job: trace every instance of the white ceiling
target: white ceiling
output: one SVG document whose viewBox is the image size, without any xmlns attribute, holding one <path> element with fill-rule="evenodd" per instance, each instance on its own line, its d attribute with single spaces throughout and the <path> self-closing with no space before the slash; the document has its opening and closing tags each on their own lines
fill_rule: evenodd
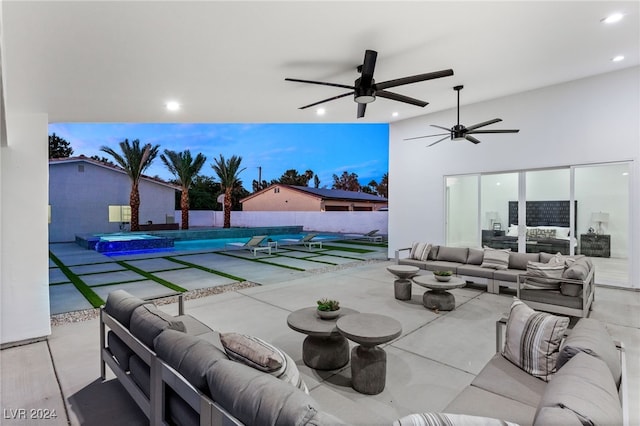
<svg viewBox="0 0 640 426">
<path fill-rule="evenodd" d="M 463 84 L 462 105 L 638 65 L 640 56 L 639 1 L 495 2 L 302 1 L 277 2 L 165 1 L 120 2 L 110 1 L 0 1 L 2 9 L 2 49 L 6 104 L 8 112 L 47 112 L 52 122 L 389 122 L 453 107 L 455 103 L 454 85 Z M 368 106 L 366 117 L 356 121 L 356 104 L 350 96 L 325 104 L 326 116 L 318 117 L 314 108 L 300 111 L 297 107 L 346 92 L 336 88 L 285 82 L 285 77 L 353 84 L 366 48 L 379 51 L 375 77 L 378 82 L 452 67 L 455 76 L 389 89 L 431 103 L 425 109 L 380 98 Z M 619 24 L 605 25 L 599 20 L 615 11 L 627 14 Z M 163 109 L 167 100 L 178 100 L 184 107 L 175 114 Z M 616 64 L 609 59 L 621 53 L 626 59 Z"/>
</svg>

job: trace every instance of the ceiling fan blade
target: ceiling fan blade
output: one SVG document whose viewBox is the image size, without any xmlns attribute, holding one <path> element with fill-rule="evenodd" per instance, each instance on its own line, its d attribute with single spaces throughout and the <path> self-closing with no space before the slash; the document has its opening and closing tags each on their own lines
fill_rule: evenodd
<svg viewBox="0 0 640 426">
<path fill-rule="evenodd" d="M 442 127 L 444 126 L 435 125 L 431 125 L 431 127 L 433 127 L 448 131 L 452 131 L 451 130 L 450 128 Z"/>
<path fill-rule="evenodd" d="M 465 139 L 475 144 L 479 144 L 481 141 L 475 138 L 474 137 L 467 134 L 465 137 Z"/>
<path fill-rule="evenodd" d="M 301 107 L 298 109 L 305 109 L 311 107 L 330 101 L 334 100 L 351 95 L 352 95 L 352 92 L 348 92 L 340 95 L 329 98 L 307 105 Z"/>
<path fill-rule="evenodd" d="M 376 91 L 376 96 L 393 100 L 414 105 L 421 107 L 428 105 L 428 102 L 426 102 L 413 98 L 395 93 L 381 90 Z"/>
<path fill-rule="evenodd" d="M 453 75 L 453 70 L 449 69 L 439 71 L 411 76 L 387 81 L 375 84 L 375 90 L 383 90 L 388 88 L 395 87 L 402 85 L 410 84 L 423 81 L 445 77 Z"/>
<path fill-rule="evenodd" d="M 447 136 L 427 146 L 428 147 L 430 147 L 434 145 L 443 141 L 449 137 L 450 136 Z"/>
<path fill-rule="evenodd" d="M 497 119 L 494 119 L 479 123 L 467 127 L 467 130 L 473 130 L 482 127 L 492 124 L 497 123 L 502 121 L 503 120 L 499 118 L 495 118 Z"/>
<path fill-rule="evenodd" d="M 484 134 L 497 133 L 518 133 L 520 129 L 507 129 L 503 130 L 477 130 L 468 132 L 468 133 L 475 134 L 486 133 Z"/>
<path fill-rule="evenodd" d="M 357 118 L 361 118 L 364 117 L 366 109 L 367 104 L 362 103 L 358 103 L 357 116 Z"/>
<path fill-rule="evenodd" d="M 355 87 L 353 86 L 340 84 L 324 82 L 315 81 L 298 79 L 289 78 L 285 78 L 285 81 L 289 81 L 296 82 L 313 84 L 329 86 L 334 87 L 338 87 L 348 89 L 355 89 Z"/>
<path fill-rule="evenodd" d="M 428 135 L 416 137 L 407 138 L 403 139 L 405 141 L 419 139 L 431 137 L 441 136 L 445 135 L 450 136 L 450 133 L 442 133 L 440 134 Z"/>
<path fill-rule="evenodd" d="M 373 81 L 373 77 L 377 56 L 377 52 L 372 50 L 366 50 L 364 58 L 361 72 L 362 76 L 361 75 L 360 81 L 362 86 L 367 87 L 371 86 Z"/>
</svg>

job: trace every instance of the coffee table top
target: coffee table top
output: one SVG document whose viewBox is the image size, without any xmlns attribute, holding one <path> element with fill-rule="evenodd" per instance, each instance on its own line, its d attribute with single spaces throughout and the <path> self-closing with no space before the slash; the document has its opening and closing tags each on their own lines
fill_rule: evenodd
<svg viewBox="0 0 640 426">
<path fill-rule="evenodd" d="M 405 279 L 410 278 L 418 273 L 420 269 L 418 267 L 407 265 L 392 265 L 387 267 L 387 270 L 394 275 L 401 279 Z"/>
<path fill-rule="evenodd" d="M 359 312 L 350 308 L 340 307 L 341 314 L 335 319 L 322 319 L 317 316 L 317 307 L 309 307 L 300 309 L 291 313 L 287 318 L 287 325 L 292 329 L 296 331 L 310 336 L 323 337 L 336 336 L 341 334 L 336 327 L 337 320 Z"/>
<path fill-rule="evenodd" d="M 465 281 L 457 277 L 452 276 L 450 280 L 445 282 L 438 281 L 433 275 L 429 274 L 419 275 L 412 278 L 413 281 L 420 286 L 434 290 L 448 290 L 463 287 L 467 284 Z"/>
<path fill-rule="evenodd" d="M 339 318 L 337 322 L 337 328 L 339 332 L 349 339 L 364 346 L 373 346 L 387 342 L 392 340 L 400 335 L 402 331 L 402 327 L 399 321 L 384 315 L 369 313 L 358 313 Z"/>
</svg>

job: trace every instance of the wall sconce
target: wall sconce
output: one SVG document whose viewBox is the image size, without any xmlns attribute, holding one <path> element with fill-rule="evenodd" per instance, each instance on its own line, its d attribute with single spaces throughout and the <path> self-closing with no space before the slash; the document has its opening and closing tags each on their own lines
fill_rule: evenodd
<svg viewBox="0 0 640 426">
<path fill-rule="evenodd" d="M 603 232 L 602 223 L 607 224 L 609 220 L 609 213 L 601 212 L 594 212 L 591 217 L 591 221 L 597 223 L 598 225 L 597 233 L 599 234 L 603 234 Z"/>
</svg>

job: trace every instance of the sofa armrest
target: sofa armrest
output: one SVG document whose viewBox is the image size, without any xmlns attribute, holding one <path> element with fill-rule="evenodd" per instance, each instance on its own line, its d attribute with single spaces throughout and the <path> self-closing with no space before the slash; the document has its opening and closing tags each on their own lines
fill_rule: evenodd
<svg viewBox="0 0 640 426">
<path fill-rule="evenodd" d="M 501 353 L 503 349 L 504 343 L 504 337 L 503 339 L 504 330 L 506 326 L 507 322 L 507 317 L 503 317 L 496 321 L 496 351 L 497 353 Z"/>
<path fill-rule="evenodd" d="M 626 364 L 626 354 L 625 345 L 620 341 L 613 340 L 619 353 L 621 365 L 621 380 L 619 388 L 619 392 L 620 402 L 622 407 L 623 425 L 625 426 L 629 426 L 630 423 L 629 414 L 628 380 Z"/>
<path fill-rule="evenodd" d="M 402 248 L 395 250 L 395 259 L 396 263 L 399 261 L 400 257 L 400 252 L 403 251 L 411 250 L 411 247 L 405 247 L 407 248 Z"/>
</svg>

